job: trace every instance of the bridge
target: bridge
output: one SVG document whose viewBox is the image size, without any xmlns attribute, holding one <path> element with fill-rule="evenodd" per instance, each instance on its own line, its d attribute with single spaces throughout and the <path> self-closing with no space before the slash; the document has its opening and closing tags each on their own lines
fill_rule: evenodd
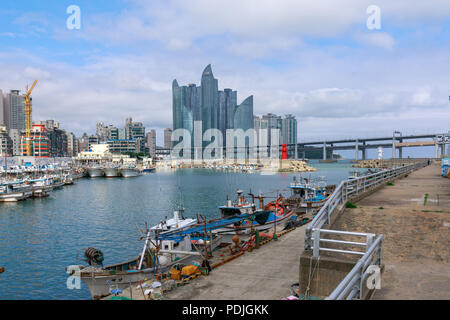
<svg viewBox="0 0 450 320">
<path fill-rule="evenodd" d="M 323 150 L 323 160 L 327 160 L 327 151 L 344 150 L 355 150 L 355 160 L 359 160 L 359 150 L 362 154 L 362 160 L 366 160 L 368 149 L 388 148 L 392 148 L 392 158 L 397 158 L 396 151 L 398 148 L 399 158 L 402 158 L 402 154 L 403 148 L 408 147 L 435 146 L 435 158 L 439 158 L 439 147 L 441 151 L 441 155 L 446 155 L 446 145 L 450 144 L 450 133 L 432 134 L 423 134 L 402 136 L 400 132 L 395 131 L 392 137 L 367 138 L 363 138 L 336 140 L 322 141 L 302 142 L 288 145 L 287 147 L 296 148 L 295 155 L 303 154 L 303 158 L 305 158 L 305 152 L 309 150 L 317 150 L 320 146 Z M 414 141 L 408 141 L 409 140 L 416 140 Z"/>
<path fill-rule="evenodd" d="M 402 137 L 401 132 L 395 131 L 392 137 L 386 136 L 378 137 L 335 140 L 304 142 L 300 142 L 296 144 L 286 144 L 289 150 L 289 154 L 294 156 L 297 160 L 299 158 L 306 159 L 305 155 L 306 151 L 316 151 L 321 147 L 323 151 L 323 160 L 327 160 L 327 152 L 331 151 L 332 155 L 333 151 L 344 150 L 355 150 L 355 160 L 359 160 L 359 153 L 361 150 L 362 160 L 366 160 L 367 156 L 367 149 L 389 148 L 392 149 L 392 158 L 397 158 L 397 148 L 399 158 L 403 158 L 403 148 L 412 147 L 435 146 L 435 158 L 439 158 L 439 148 L 441 156 L 446 154 L 446 144 L 450 145 L 450 131 L 446 133 L 406 135 Z M 171 149 L 167 148 L 156 148 L 156 155 L 161 156 L 167 156 L 171 154 Z M 247 154 L 250 147 L 239 147 L 235 146 L 234 150 L 245 148 Z M 223 154 L 226 154 L 227 148 L 225 145 L 223 148 Z M 269 155 L 272 146 L 266 146 Z M 193 155 L 195 152 L 194 147 L 190 147 Z M 450 154 L 450 146 L 447 151 Z M 279 149 L 283 146 L 279 144 Z"/>
</svg>

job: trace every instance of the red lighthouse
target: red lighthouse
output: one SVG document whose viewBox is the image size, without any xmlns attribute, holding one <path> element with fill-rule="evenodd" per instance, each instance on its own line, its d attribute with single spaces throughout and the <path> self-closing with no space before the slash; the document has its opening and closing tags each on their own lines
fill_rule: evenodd
<svg viewBox="0 0 450 320">
<path fill-rule="evenodd" d="M 287 148 L 287 144 L 282 144 L 282 148 L 279 150 L 282 151 L 282 158 L 283 160 L 287 159 L 287 153 L 288 149 Z"/>
</svg>

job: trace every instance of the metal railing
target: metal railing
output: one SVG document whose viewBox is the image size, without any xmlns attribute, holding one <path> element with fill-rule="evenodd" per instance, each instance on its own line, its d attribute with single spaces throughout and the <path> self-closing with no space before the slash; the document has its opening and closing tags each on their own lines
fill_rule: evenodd
<svg viewBox="0 0 450 320">
<path fill-rule="evenodd" d="M 321 229 L 326 224 L 331 224 L 331 216 L 337 211 L 336 209 L 344 205 L 349 197 L 361 194 L 376 186 L 418 169 L 427 165 L 426 161 L 404 166 L 398 167 L 388 170 L 384 170 L 379 172 L 348 180 L 342 181 L 308 226 L 306 229 L 305 240 L 305 250 L 311 250 L 313 246 L 312 237 L 312 233 L 313 229 Z M 313 256 L 317 258 L 319 253 L 316 251 L 316 255 Z"/>
<path fill-rule="evenodd" d="M 367 249 L 366 251 L 347 275 L 338 285 L 326 299 L 329 300 L 338 300 L 345 299 L 350 300 L 355 298 L 358 299 L 363 299 L 363 293 L 366 286 L 369 290 L 374 289 L 378 289 L 375 284 L 368 285 L 369 276 L 376 272 L 375 277 L 379 277 L 374 281 L 381 281 L 380 274 L 382 263 L 381 255 L 383 235 L 379 235 Z M 374 268 L 369 266 L 376 266 Z"/>
<path fill-rule="evenodd" d="M 313 243 L 313 256 L 318 258 L 320 251 L 339 253 L 349 254 L 356 255 L 364 255 L 372 244 L 376 234 L 368 233 L 352 232 L 335 230 L 321 229 L 313 229 L 313 235 L 312 239 Z M 343 236 L 362 237 L 364 238 L 364 242 L 360 242 L 341 240 L 320 237 L 324 234 L 327 234 Z M 337 249 L 325 247 L 321 246 L 321 243 L 334 244 L 340 245 L 355 246 L 364 248 L 364 251 L 354 251 L 341 249 Z"/>
</svg>

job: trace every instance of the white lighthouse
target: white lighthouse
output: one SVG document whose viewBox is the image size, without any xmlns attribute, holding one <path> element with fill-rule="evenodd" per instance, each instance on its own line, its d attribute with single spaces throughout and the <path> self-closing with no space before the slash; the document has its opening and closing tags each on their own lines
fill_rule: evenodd
<svg viewBox="0 0 450 320">
<path fill-rule="evenodd" d="M 383 157 L 383 150 L 381 146 L 379 146 L 378 149 L 378 158 L 380 161 Z"/>
</svg>

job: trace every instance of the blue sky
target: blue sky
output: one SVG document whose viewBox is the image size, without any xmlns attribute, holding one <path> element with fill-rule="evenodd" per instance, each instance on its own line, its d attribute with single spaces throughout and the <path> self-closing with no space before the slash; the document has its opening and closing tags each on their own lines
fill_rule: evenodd
<svg viewBox="0 0 450 320">
<path fill-rule="evenodd" d="M 270 112 L 282 114 L 294 113 L 299 121 L 299 140 L 391 135 L 393 130 L 411 133 L 450 131 L 450 87 L 450 1 L 439 0 L 421 1 L 324 0 L 320 1 L 286 0 L 280 1 L 256 0 L 238 1 L 233 0 L 157 1 L 130 0 L 96 1 L 19 1 L 3 0 L 0 5 L 0 87 L 3 91 L 22 89 L 36 78 L 40 80 L 33 94 L 33 116 L 35 120 L 50 119 L 59 120 L 64 128 L 81 136 L 82 132 L 94 133 L 96 120 L 121 126 L 128 115 L 150 128 L 156 128 L 160 142 L 163 128 L 171 125 L 171 82 L 175 77 L 180 84 L 198 83 L 205 65 L 211 64 L 221 89 L 229 87 L 238 91 L 238 103 L 253 93 L 255 115 Z M 73 4 L 81 8 L 81 30 L 66 29 L 66 8 Z M 380 7 L 381 30 L 369 30 L 366 24 L 369 14 L 365 11 L 370 4 Z"/>
</svg>

